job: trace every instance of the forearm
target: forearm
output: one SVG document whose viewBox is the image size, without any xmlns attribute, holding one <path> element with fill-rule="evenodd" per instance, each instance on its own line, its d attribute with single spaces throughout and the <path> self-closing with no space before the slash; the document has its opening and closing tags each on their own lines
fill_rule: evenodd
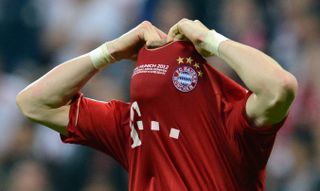
<svg viewBox="0 0 320 191">
<path fill-rule="evenodd" d="M 20 102 L 28 102 L 28 104 L 33 104 L 37 106 L 52 108 L 57 108 L 67 104 L 70 100 L 84 85 L 98 70 L 94 68 L 87 53 L 85 55 L 75 58 L 59 65 L 50 71 L 42 77 L 28 86 L 18 95 L 18 99 L 26 99 Z"/>
<path fill-rule="evenodd" d="M 219 49 L 219 54 L 222 59 L 236 72 L 243 81 L 248 88 L 257 95 L 264 94 L 262 95 L 267 95 L 275 93 L 285 85 L 287 78 L 292 76 L 287 72 L 274 60 L 270 57 L 258 50 L 231 40 L 227 40 L 220 44 Z"/>
</svg>

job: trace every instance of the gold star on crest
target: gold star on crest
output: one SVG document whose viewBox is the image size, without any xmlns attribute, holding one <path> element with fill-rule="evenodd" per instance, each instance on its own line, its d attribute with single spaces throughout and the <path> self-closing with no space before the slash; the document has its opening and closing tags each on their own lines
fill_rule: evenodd
<svg viewBox="0 0 320 191">
<path fill-rule="evenodd" d="M 178 64 L 183 64 L 184 60 L 183 62 L 184 58 L 179 56 L 177 60 Z"/>
<path fill-rule="evenodd" d="M 198 71 L 198 76 L 201 77 L 203 76 L 203 72 L 202 71 Z"/>
<path fill-rule="evenodd" d="M 190 57 L 189 57 L 185 60 L 187 60 L 187 63 L 192 64 L 193 59 Z"/>
<path fill-rule="evenodd" d="M 200 68 L 199 63 L 195 63 L 194 66 L 196 69 Z"/>
</svg>

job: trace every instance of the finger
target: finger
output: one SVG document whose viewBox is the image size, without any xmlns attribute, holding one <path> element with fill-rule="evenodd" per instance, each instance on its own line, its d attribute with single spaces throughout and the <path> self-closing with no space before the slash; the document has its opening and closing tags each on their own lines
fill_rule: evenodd
<svg viewBox="0 0 320 191">
<path fill-rule="evenodd" d="M 170 29 L 167 36 L 167 42 L 173 41 L 176 35 L 179 34 L 178 24 L 180 23 L 178 23 L 176 24 L 170 28 Z"/>
<path fill-rule="evenodd" d="M 168 35 L 168 41 L 173 41 L 176 37 L 178 34 L 182 34 L 185 37 L 189 37 L 185 34 L 184 29 L 186 24 L 191 22 L 190 20 L 183 18 L 185 19 L 182 19 L 172 27 L 170 29 Z M 180 36 L 179 37 L 180 39 Z"/>
<path fill-rule="evenodd" d="M 202 22 L 198 20 L 194 20 L 195 23 L 202 28 L 207 28 Z"/>
<path fill-rule="evenodd" d="M 167 35 L 168 34 L 166 34 L 162 31 L 156 27 L 154 26 L 152 26 L 153 31 L 155 31 L 158 35 L 160 38 L 160 40 L 149 40 L 146 44 L 148 48 L 154 48 L 159 47 L 165 44 L 166 43 Z"/>
<path fill-rule="evenodd" d="M 185 36 L 188 39 L 195 45 L 196 45 L 202 41 L 203 40 L 202 37 L 203 36 L 207 33 L 209 29 L 198 20 L 190 21 L 192 20 L 185 20 L 185 21 L 180 23 L 179 26 L 179 32 Z"/>
<path fill-rule="evenodd" d="M 143 21 L 137 28 L 136 26 L 137 30 L 139 39 L 145 42 L 159 40 L 161 39 L 160 36 L 157 31 L 156 31 L 154 26 L 148 21 Z"/>
<path fill-rule="evenodd" d="M 184 35 L 182 34 L 177 34 L 174 38 L 174 40 L 188 41 L 190 40 Z"/>
<path fill-rule="evenodd" d="M 161 41 L 162 39 L 158 32 L 154 26 L 153 26 L 149 28 L 145 31 L 145 37 L 146 45 L 149 46 L 153 42 L 157 41 Z"/>
</svg>

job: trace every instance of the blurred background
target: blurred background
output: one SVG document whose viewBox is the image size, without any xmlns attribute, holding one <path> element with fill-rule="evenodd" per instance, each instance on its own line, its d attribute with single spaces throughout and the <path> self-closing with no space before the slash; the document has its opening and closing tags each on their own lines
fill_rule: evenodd
<svg viewBox="0 0 320 191">
<path fill-rule="evenodd" d="M 268 164 L 267 191 L 320 191 L 320 74 L 320 1 L 314 0 L 147 0 L 0 0 L 0 191 L 127 191 L 127 173 L 113 159 L 98 152 L 81 146 L 62 144 L 58 134 L 49 129 L 31 122 L 22 117 L 15 104 L 15 96 L 23 88 L 61 62 L 89 51 L 106 41 L 117 37 L 144 20 L 149 20 L 165 32 L 175 23 L 182 18 L 199 19 L 210 28 L 214 29 L 230 38 L 255 47 L 270 54 L 285 68 L 296 76 L 300 86 L 299 93 L 285 126 L 279 131 L 273 151 Z M 101 100 L 119 99 L 128 101 L 130 78 L 134 63 L 124 61 L 112 66 L 95 77 L 83 90 L 86 96 Z M 211 64 L 239 82 L 238 77 L 218 59 L 209 58 Z"/>
</svg>

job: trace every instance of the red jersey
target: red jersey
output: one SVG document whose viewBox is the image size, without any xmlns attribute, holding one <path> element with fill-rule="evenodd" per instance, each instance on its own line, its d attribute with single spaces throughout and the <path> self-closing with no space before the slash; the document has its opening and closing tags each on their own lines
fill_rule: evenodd
<svg viewBox="0 0 320 191">
<path fill-rule="evenodd" d="M 74 99 L 71 105 L 67 137 L 62 136 L 63 142 L 82 144 L 92 147 L 110 155 L 120 163 L 129 172 L 129 191 L 184 191 L 188 190 L 197 191 L 239 191 L 264 190 L 266 164 L 273 145 L 276 133 L 280 126 L 255 128 L 251 126 L 246 116 L 245 109 L 246 101 L 250 94 L 247 90 L 214 69 L 198 53 L 190 42 L 178 41 L 153 50 L 142 48 L 139 53 L 137 63 L 132 75 L 131 84 L 131 100 L 129 104 L 119 101 L 102 102 L 86 98 L 81 95 Z"/>
</svg>

